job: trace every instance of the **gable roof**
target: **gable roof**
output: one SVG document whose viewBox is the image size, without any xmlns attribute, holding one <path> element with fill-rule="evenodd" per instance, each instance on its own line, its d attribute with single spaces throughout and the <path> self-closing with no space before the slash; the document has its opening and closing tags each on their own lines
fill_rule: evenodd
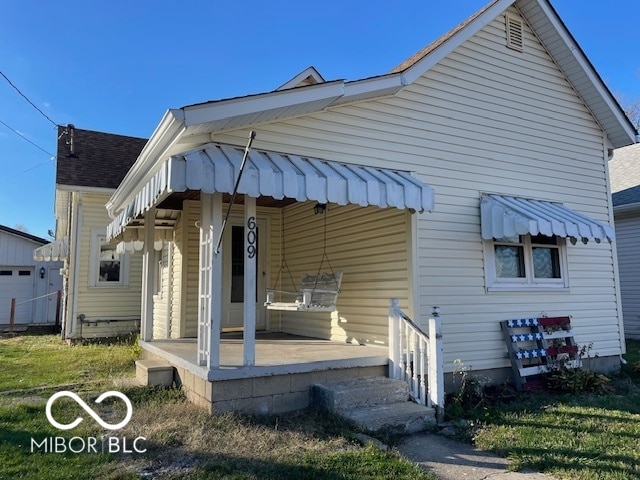
<svg viewBox="0 0 640 480">
<path fill-rule="evenodd" d="M 168 110 L 138 160 L 107 204 L 108 212 L 113 216 L 136 196 L 136 185 L 143 185 L 153 177 L 164 160 L 170 156 L 201 146 L 211 141 L 211 133 L 252 126 L 262 123 L 318 112 L 338 105 L 396 94 L 407 85 L 415 81 L 459 46 L 512 6 L 516 7 L 535 33 L 604 131 L 615 149 L 635 142 L 637 132 L 615 99 L 547 0 L 492 0 L 487 6 L 387 74 L 354 81 L 339 80 L 186 106 L 180 109 Z M 284 85 L 293 86 L 290 81 Z"/>
<path fill-rule="evenodd" d="M 281 86 L 276 89 L 277 91 L 282 90 L 304 86 L 313 85 L 326 82 L 321 75 L 312 65 L 304 70 L 287 82 Z"/>
<path fill-rule="evenodd" d="M 496 4 L 499 0 L 495 0 L 490 3 L 461 23 L 410 57 L 390 71 L 390 73 L 396 73 L 403 72 L 417 63 L 446 42 L 456 34 L 461 31 L 474 20 Z"/>
<path fill-rule="evenodd" d="M 5 226 L 0 224 L 0 231 L 3 231 L 12 235 L 18 236 L 26 239 L 40 244 L 44 244 L 48 243 L 48 240 L 30 234 L 22 231 Z"/>
<path fill-rule="evenodd" d="M 147 140 L 139 138 L 81 129 L 70 125 L 66 127 L 58 126 L 58 134 L 56 180 L 57 185 L 116 189 L 128 171 L 135 162 Z"/>
</svg>

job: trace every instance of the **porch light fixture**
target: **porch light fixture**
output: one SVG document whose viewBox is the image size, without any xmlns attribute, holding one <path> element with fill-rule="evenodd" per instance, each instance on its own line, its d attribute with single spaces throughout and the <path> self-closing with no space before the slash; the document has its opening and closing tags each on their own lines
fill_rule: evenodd
<svg viewBox="0 0 640 480">
<path fill-rule="evenodd" d="M 326 208 L 326 204 L 317 203 L 313 208 L 314 214 L 322 214 L 325 212 Z"/>
<path fill-rule="evenodd" d="M 40 278 L 43 279 L 44 279 L 46 271 L 44 267 L 41 267 L 39 270 Z"/>
</svg>

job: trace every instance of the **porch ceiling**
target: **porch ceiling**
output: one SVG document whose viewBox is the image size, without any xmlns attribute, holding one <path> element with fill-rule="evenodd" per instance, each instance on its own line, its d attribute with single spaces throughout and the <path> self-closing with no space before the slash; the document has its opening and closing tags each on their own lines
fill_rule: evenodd
<svg viewBox="0 0 640 480">
<path fill-rule="evenodd" d="M 268 197 L 274 201 L 316 201 L 320 203 L 335 203 L 339 205 L 356 204 L 362 206 L 394 207 L 422 212 L 434 208 L 434 193 L 432 188 L 405 171 L 345 163 L 262 150 L 251 150 L 237 192 L 256 198 Z M 170 158 L 162 164 L 160 169 L 145 185 L 141 185 L 135 197 L 107 228 L 107 237 L 114 238 L 121 234 L 128 225 L 151 207 L 158 205 L 177 192 L 200 191 L 206 193 L 232 193 L 242 163 L 243 149 L 238 146 L 211 144 Z"/>
</svg>

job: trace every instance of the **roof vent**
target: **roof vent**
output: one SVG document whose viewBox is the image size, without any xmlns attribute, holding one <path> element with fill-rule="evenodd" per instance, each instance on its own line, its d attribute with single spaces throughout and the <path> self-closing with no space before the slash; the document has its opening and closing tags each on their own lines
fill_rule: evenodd
<svg viewBox="0 0 640 480">
<path fill-rule="evenodd" d="M 521 19 L 507 15 L 505 15 L 506 29 L 507 47 L 519 51 L 523 51 L 523 23 Z"/>
</svg>

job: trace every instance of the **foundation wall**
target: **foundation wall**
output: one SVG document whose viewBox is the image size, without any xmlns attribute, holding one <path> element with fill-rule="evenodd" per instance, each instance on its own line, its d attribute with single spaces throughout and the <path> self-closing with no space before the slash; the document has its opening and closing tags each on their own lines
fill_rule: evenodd
<svg viewBox="0 0 640 480">
<path fill-rule="evenodd" d="M 304 409 L 310 405 L 310 387 L 315 384 L 358 378 L 378 376 L 387 376 L 388 367 L 378 366 L 355 367 L 339 369 L 320 370 L 311 372 L 285 374 L 237 379 L 209 381 L 202 378 L 182 367 L 174 366 L 174 383 L 183 389 L 189 401 L 213 413 L 219 414 L 231 411 L 254 414 L 276 414 Z M 165 360 L 154 354 L 143 350 L 143 358 L 148 359 Z"/>
</svg>

